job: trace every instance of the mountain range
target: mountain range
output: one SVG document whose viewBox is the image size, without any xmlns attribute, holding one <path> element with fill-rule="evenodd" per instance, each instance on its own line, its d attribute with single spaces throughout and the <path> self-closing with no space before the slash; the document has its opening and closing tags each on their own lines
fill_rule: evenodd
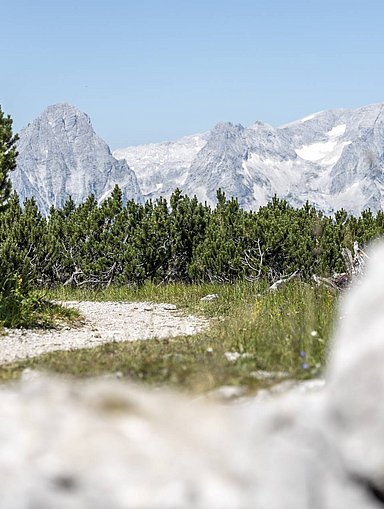
<svg viewBox="0 0 384 509">
<path fill-rule="evenodd" d="M 384 104 L 375 104 L 356 109 L 339 109 L 323 111 L 276 128 L 259 120 L 247 128 L 239 124 L 219 123 L 209 131 L 168 142 L 131 146 L 113 151 L 94 132 L 89 117 L 71 105 L 61 104 L 49 107 L 19 134 L 17 168 L 11 176 L 14 187 L 22 199 L 34 196 L 43 213 L 47 213 L 51 204 L 61 207 L 70 194 L 78 204 L 92 192 L 100 202 L 109 195 L 116 183 L 122 188 L 124 199 L 144 200 L 161 196 L 168 197 L 177 186 L 188 195 L 196 195 L 200 201 L 215 204 L 216 189 L 222 188 L 228 197 L 237 197 L 241 206 L 247 209 L 256 209 L 276 195 L 299 207 L 307 201 L 329 214 L 341 208 L 358 215 L 366 207 L 376 211 L 384 207 Z"/>
</svg>

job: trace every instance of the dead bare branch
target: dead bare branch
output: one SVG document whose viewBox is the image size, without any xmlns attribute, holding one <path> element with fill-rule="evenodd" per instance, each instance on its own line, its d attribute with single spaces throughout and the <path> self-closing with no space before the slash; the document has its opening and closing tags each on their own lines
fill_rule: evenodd
<svg viewBox="0 0 384 509">
<path fill-rule="evenodd" d="M 278 289 L 289 281 L 298 276 L 299 272 L 299 270 L 296 270 L 290 275 L 286 277 L 281 278 L 273 283 L 269 288 L 269 291 L 272 292 L 276 291 Z"/>
<path fill-rule="evenodd" d="M 240 259 L 243 266 L 255 273 L 255 274 L 245 276 L 245 280 L 253 282 L 259 279 L 262 271 L 263 265 L 264 253 L 261 248 L 260 239 L 257 239 L 257 248 L 252 248 L 244 251 L 244 258 Z"/>
</svg>

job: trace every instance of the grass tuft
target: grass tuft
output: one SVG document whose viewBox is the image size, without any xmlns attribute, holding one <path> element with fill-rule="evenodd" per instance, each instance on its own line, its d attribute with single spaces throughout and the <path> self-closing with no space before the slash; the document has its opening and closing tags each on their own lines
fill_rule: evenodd
<svg viewBox="0 0 384 509">
<path fill-rule="evenodd" d="M 5 296 L 0 296 L 0 327 L 17 328 L 45 328 L 52 327 L 61 322 L 69 323 L 73 323 L 81 316 L 77 310 L 64 307 L 57 303 L 52 302 L 39 292 L 34 291 L 24 295 L 15 293 Z"/>
</svg>

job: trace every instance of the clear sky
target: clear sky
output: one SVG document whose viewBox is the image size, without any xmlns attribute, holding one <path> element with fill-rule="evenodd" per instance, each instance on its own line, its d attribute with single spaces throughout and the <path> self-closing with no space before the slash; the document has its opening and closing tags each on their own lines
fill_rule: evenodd
<svg viewBox="0 0 384 509">
<path fill-rule="evenodd" d="M 19 130 L 43 111 L 46 106 L 60 102 L 69 102 L 90 115 L 95 130 L 113 149 L 135 144 L 168 140 L 207 130 L 221 120 L 247 125 L 262 120 L 276 126 L 324 109 L 343 107 L 356 107 L 384 101 L 384 0 L 0 0 L 1 12 L 0 51 L 0 103 L 4 111 L 13 117 L 15 130 Z"/>
</svg>

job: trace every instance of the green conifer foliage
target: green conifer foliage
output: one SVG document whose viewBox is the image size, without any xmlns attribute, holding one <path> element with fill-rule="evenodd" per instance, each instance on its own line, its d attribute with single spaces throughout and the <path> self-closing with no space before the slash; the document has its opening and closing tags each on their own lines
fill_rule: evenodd
<svg viewBox="0 0 384 509">
<path fill-rule="evenodd" d="M 193 280 L 202 281 L 234 281 L 240 276 L 242 269 L 241 260 L 244 249 L 243 239 L 241 237 L 241 227 L 245 213 L 239 206 L 237 199 L 227 200 L 224 192 L 219 189 L 217 193 L 217 206 L 212 212 L 206 228 L 204 237 L 200 243 L 196 246 L 189 269 L 190 276 Z"/>
<path fill-rule="evenodd" d="M 10 195 L 11 189 L 11 184 L 9 176 L 9 172 L 15 169 L 16 165 L 16 158 L 17 154 L 15 145 L 18 137 L 12 133 L 12 120 L 9 116 L 5 116 L 0 105 L 0 211 L 4 209 L 6 203 Z"/>
<path fill-rule="evenodd" d="M 209 212 L 207 207 L 199 203 L 196 196 L 192 199 L 187 196 L 182 196 L 180 190 L 176 189 L 170 199 L 171 211 L 169 217 L 170 256 L 167 280 L 172 281 L 191 281 L 189 273 L 189 266 L 191 262 L 195 248 L 204 240 L 207 226 Z"/>
<path fill-rule="evenodd" d="M 180 190 L 173 192 L 169 203 L 163 198 L 141 204 L 130 201 L 123 205 L 121 190 L 116 186 L 110 196 L 100 205 L 92 194 L 82 204 L 76 205 L 70 197 L 61 210 L 52 207 L 47 218 L 42 217 L 34 200 L 27 200 L 21 207 L 16 192 L 9 197 L 6 209 L 0 214 L 0 289 L 3 294 L 15 288 L 15 282 L 22 280 L 25 293 L 31 288 L 65 284 L 77 286 L 104 287 L 111 284 L 140 285 L 147 281 L 162 283 L 179 281 L 184 282 L 252 280 L 266 278 L 271 281 L 297 271 L 303 279 L 310 280 L 313 274 L 328 276 L 345 270 L 342 248 L 347 247 L 351 250 L 356 239 L 363 248 L 371 239 L 384 235 L 384 214 L 381 210 L 375 215 L 369 209 L 357 217 L 350 216 L 343 210 L 337 211 L 333 217 L 326 216 L 307 203 L 303 207 L 296 209 L 277 197 L 257 211 L 243 211 L 235 198 L 228 200 L 222 191 L 218 190 L 216 207 L 212 208 L 182 194 Z"/>
<path fill-rule="evenodd" d="M 13 193 L 8 202 L 6 210 L 0 216 L 0 279 L 3 285 L 3 293 L 9 291 L 9 285 L 13 285 L 12 281 L 22 278 L 22 290 L 26 293 L 31 289 L 49 284 L 52 278 L 51 266 L 56 256 L 55 247 L 49 240 L 46 219 L 42 217 L 34 199 L 26 200 L 22 209 L 17 194 Z"/>
<path fill-rule="evenodd" d="M 136 265 L 135 283 L 140 284 L 146 280 L 155 281 L 163 281 L 168 272 L 169 252 L 170 247 L 169 230 L 169 213 L 166 199 L 160 198 L 154 203 L 150 200 L 145 203 L 144 208 L 144 213 L 141 222 L 135 230 L 131 242 L 131 249 Z"/>
</svg>

